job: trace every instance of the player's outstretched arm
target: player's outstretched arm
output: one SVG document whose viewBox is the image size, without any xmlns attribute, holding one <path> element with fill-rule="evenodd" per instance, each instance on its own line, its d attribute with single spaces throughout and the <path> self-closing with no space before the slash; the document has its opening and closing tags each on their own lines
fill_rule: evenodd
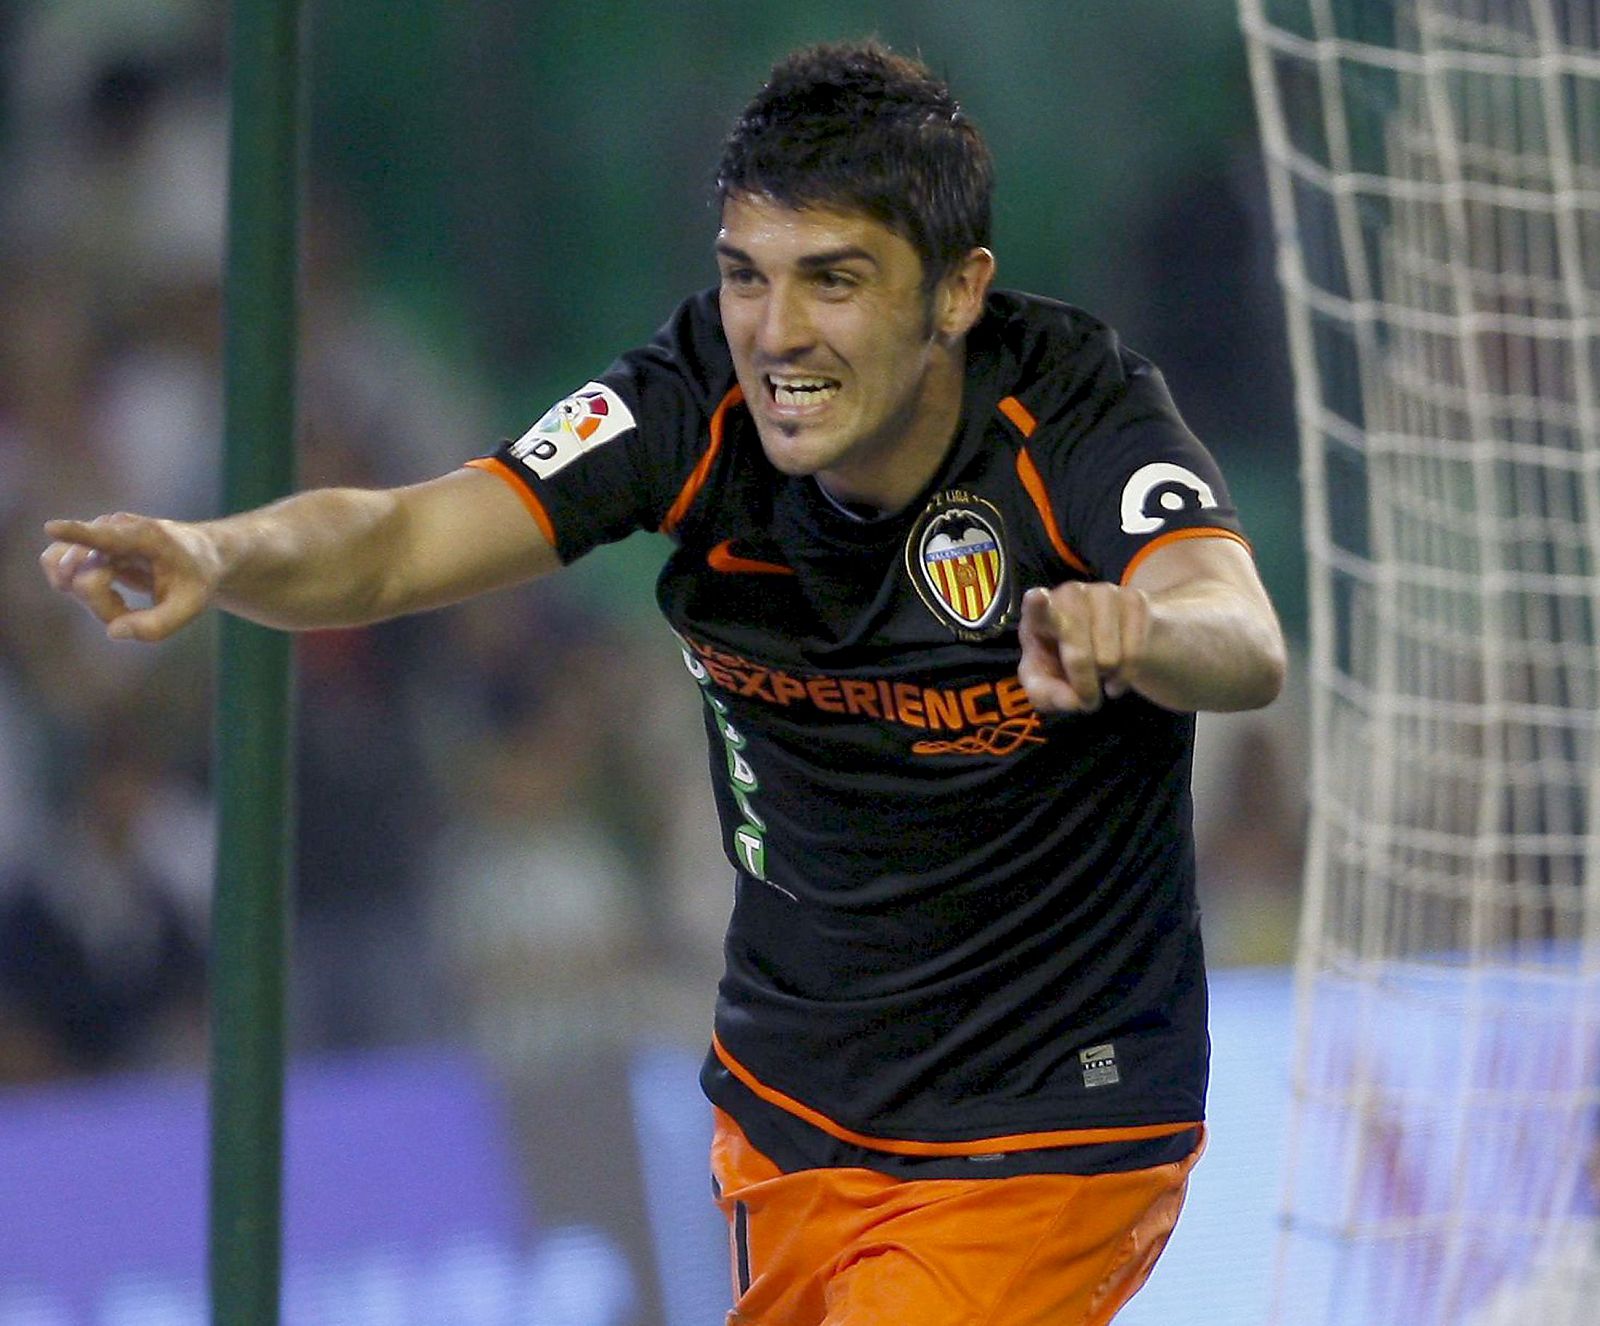
<svg viewBox="0 0 1600 1326">
<path fill-rule="evenodd" d="M 1031 589 L 1024 599 L 1020 630 L 1022 657 L 1018 675 L 1036 708 L 1043 712 L 1090 712 L 1130 690 L 1173 710 L 1245 710 L 1268 704 L 1281 690 L 1286 670 L 1286 651 L 1279 623 L 1247 549 L 1229 538 L 1201 537 L 1172 543 L 1153 551 L 1125 584 L 1070 582 L 1048 589 Z"/>
<path fill-rule="evenodd" d="M 467 468 L 418 485 L 387 490 L 321 489 L 300 494 L 262 508 L 212 521 L 181 522 L 119 512 L 89 521 L 52 520 L 44 528 L 53 541 L 40 557 L 44 573 L 51 586 L 78 599 L 104 623 L 111 638 L 157 641 L 173 634 L 211 605 L 270 626 L 295 629 L 359 625 L 442 605 L 535 577 L 560 565 L 557 555 L 511 489 L 491 475 Z M 126 590 L 150 599 L 130 603 Z"/>
</svg>

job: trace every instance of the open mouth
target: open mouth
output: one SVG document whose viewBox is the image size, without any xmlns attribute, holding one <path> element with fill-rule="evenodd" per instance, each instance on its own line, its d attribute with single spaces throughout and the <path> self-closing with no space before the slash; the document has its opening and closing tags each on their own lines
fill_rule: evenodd
<svg viewBox="0 0 1600 1326">
<path fill-rule="evenodd" d="M 780 376 L 768 374 L 765 379 L 771 399 L 780 409 L 801 409 L 822 404 L 833 397 L 840 389 L 840 384 L 836 380 L 815 376 L 788 375 Z"/>
</svg>

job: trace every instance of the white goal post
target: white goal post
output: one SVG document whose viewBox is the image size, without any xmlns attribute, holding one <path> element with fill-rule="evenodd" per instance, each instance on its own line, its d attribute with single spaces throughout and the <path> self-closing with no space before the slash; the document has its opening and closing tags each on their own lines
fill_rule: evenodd
<svg viewBox="0 0 1600 1326">
<path fill-rule="evenodd" d="M 1296 383 L 1310 577 L 1312 730 L 1311 821 L 1298 966 L 1291 1139 L 1274 1321 L 1292 1326 L 1577 1326 L 1600 1318 L 1595 1291 L 1537 1294 L 1545 1273 L 1574 1285 L 1600 1257 L 1595 1215 L 1600 1203 L 1600 543 L 1600 0 L 1239 0 L 1267 166 Z"/>
</svg>

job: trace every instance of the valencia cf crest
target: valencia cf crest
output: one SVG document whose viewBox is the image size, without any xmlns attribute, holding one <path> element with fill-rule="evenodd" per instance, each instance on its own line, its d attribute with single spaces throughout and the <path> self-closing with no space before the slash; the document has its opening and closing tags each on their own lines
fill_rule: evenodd
<svg viewBox="0 0 1600 1326">
<path fill-rule="evenodd" d="M 914 523 L 905 548 L 907 572 L 927 607 L 962 639 L 979 639 L 996 635 L 1012 620 L 1013 578 L 1001 514 L 994 505 L 964 490 L 952 489 L 937 495 Z"/>
</svg>

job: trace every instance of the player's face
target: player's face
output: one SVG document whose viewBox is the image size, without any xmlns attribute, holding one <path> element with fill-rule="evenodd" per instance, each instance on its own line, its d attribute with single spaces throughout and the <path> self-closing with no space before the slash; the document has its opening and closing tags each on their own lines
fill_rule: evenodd
<svg viewBox="0 0 1600 1326">
<path fill-rule="evenodd" d="M 739 382 L 769 461 L 786 475 L 816 474 L 834 496 L 894 511 L 911 500 L 932 474 L 953 438 L 959 416 L 964 334 L 980 309 L 993 259 L 980 249 L 960 272 L 930 290 L 924 289 L 922 260 L 909 242 L 880 222 L 862 215 L 819 209 L 798 211 L 756 196 L 736 194 L 724 207 L 716 248 L 721 275 L 720 307 Z"/>
</svg>

